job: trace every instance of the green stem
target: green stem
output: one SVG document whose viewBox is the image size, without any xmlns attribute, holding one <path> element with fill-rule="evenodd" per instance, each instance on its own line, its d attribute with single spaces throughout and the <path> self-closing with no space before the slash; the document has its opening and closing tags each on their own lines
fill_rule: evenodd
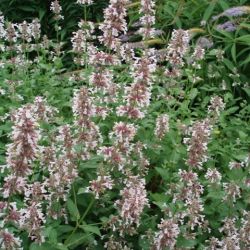
<svg viewBox="0 0 250 250">
<path fill-rule="evenodd" d="M 72 232 L 69 236 L 65 241 L 66 246 L 68 246 L 68 243 L 71 238 L 78 228 L 79 226 L 82 222 L 88 213 L 95 201 L 95 200 L 93 197 L 87 208 L 82 216 L 79 221 L 77 221 L 76 225 Z"/>
</svg>

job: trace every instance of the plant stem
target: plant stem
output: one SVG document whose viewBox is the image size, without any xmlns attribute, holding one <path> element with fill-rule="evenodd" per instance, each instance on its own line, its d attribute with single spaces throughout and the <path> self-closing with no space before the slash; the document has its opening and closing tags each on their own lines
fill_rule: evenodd
<svg viewBox="0 0 250 250">
<path fill-rule="evenodd" d="M 94 203 L 95 201 L 94 197 L 93 197 L 87 208 L 82 216 L 79 221 L 77 221 L 76 225 L 72 232 L 69 236 L 65 241 L 66 246 L 68 246 L 68 243 L 66 242 L 70 242 L 69 241 L 80 225 L 88 213 L 90 209 Z"/>
</svg>

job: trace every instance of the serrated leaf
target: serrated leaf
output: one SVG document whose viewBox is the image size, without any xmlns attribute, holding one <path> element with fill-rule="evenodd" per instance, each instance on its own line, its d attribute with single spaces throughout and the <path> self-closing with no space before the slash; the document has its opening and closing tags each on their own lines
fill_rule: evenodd
<svg viewBox="0 0 250 250">
<path fill-rule="evenodd" d="M 78 227 L 82 228 L 85 232 L 87 232 L 93 233 L 99 236 L 101 236 L 101 234 L 99 228 L 96 226 L 89 225 L 85 224 L 87 225 L 81 225 Z"/>
<path fill-rule="evenodd" d="M 74 233 L 66 243 L 65 241 L 66 247 L 74 247 L 74 248 L 80 245 L 81 244 L 86 243 L 88 241 L 89 235 L 84 233 L 75 233 L 75 235 Z"/>
<path fill-rule="evenodd" d="M 79 188 L 78 192 L 76 193 L 78 194 L 89 193 L 87 189 L 88 188 Z"/>
<path fill-rule="evenodd" d="M 177 247 L 191 248 L 194 249 L 193 247 L 197 244 L 197 241 L 195 240 L 188 240 L 183 237 L 179 237 L 181 238 L 178 238 L 177 243 Z"/>
<path fill-rule="evenodd" d="M 68 199 L 67 202 L 67 207 L 69 212 L 71 216 L 71 219 L 74 221 L 78 220 L 80 217 L 80 215 L 77 207 L 75 203 L 70 199 Z"/>
<path fill-rule="evenodd" d="M 239 108 L 240 107 L 232 107 L 230 108 L 226 110 L 225 109 L 225 114 L 228 115 L 235 113 Z"/>
<path fill-rule="evenodd" d="M 212 198 L 217 200 L 221 200 L 225 195 L 226 194 L 222 191 L 215 190 L 217 191 L 210 191 L 206 197 L 208 198 Z"/>
<path fill-rule="evenodd" d="M 195 98 L 198 94 L 198 89 L 196 88 L 194 88 L 190 91 L 189 96 L 189 97 L 191 100 Z"/>
<path fill-rule="evenodd" d="M 156 169 L 156 170 L 160 175 L 163 179 L 168 180 L 169 178 L 169 174 L 167 170 L 159 167 L 154 168 Z"/>
</svg>

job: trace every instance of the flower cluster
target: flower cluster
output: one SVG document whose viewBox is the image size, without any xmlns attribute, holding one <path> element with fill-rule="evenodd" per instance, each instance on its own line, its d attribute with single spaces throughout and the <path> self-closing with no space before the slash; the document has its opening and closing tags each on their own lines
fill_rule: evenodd
<svg viewBox="0 0 250 250">
<path fill-rule="evenodd" d="M 87 49 L 87 48 L 89 45 L 87 41 L 92 39 L 92 35 L 94 31 L 95 28 L 93 23 L 91 22 L 86 22 L 82 20 L 82 21 L 79 22 L 78 25 L 80 29 L 75 32 L 73 32 L 73 35 L 71 39 L 72 46 L 72 50 L 75 55 L 76 55 L 74 59 L 75 63 L 81 65 L 86 65 L 86 58 L 83 59 L 83 54 L 86 53 Z"/>
<path fill-rule="evenodd" d="M 192 55 L 191 54 L 192 66 L 198 69 L 200 69 L 201 68 L 200 61 L 204 59 L 205 53 L 205 49 L 198 45 L 196 45 L 195 49 Z"/>
<path fill-rule="evenodd" d="M 174 219 L 168 219 L 164 220 L 162 219 L 160 225 L 159 223 L 158 227 L 160 231 L 156 233 L 154 240 L 154 243 L 153 250 L 162 250 L 166 248 L 173 249 L 174 249 L 176 242 L 176 240 L 180 232 L 179 226 L 175 221 Z"/>
<path fill-rule="evenodd" d="M 126 116 L 135 119 L 142 118 L 145 116 L 144 109 L 148 107 L 150 103 L 151 91 L 152 79 L 152 75 L 156 69 L 156 62 L 154 54 L 154 51 L 149 51 L 148 54 L 141 58 L 137 58 L 133 66 L 133 71 L 132 75 L 134 80 L 131 86 L 125 87 L 125 94 L 124 99 L 126 102 L 126 104 L 118 107 L 117 110 L 117 116 Z"/>
<path fill-rule="evenodd" d="M 82 145 L 80 152 L 78 152 L 81 156 L 82 159 L 88 159 L 90 156 L 90 151 L 91 151 L 97 148 L 98 144 L 102 142 L 102 137 L 99 131 L 99 127 L 90 119 L 96 115 L 96 107 L 93 102 L 93 98 L 91 97 L 87 88 L 83 87 L 79 90 L 75 91 L 73 99 L 73 111 L 75 119 L 75 125 L 77 128 L 77 134 L 76 143 Z"/>
<path fill-rule="evenodd" d="M 0 231 L 0 245 L 3 249 L 10 250 L 14 249 L 21 250 L 21 243 L 20 239 L 16 237 L 10 232 L 6 229 L 2 231 Z"/>
<path fill-rule="evenodd" d="M 224 103 L 222 98 L 218 96 L 213 96 L 215 97 L 212 97 L 210 101 L 210 105 L 208 107 L 208 113 L 213 115 L 215 117 L 219 117 L 221 112 L 225 109 L 225 103 Z"/>
<path fill-rule="evenodd" d="M 21 177 L 25 177 L 31 173 L 30 167 L 31 163 L 36 157 L 38 153 L 39 146 L 38 145 L 38 141 L 40 137 L 39 127 L 36 121 L 33 117 L 33 115 L 29 106 L 27 106 L 18 109 L 12 116 L 12 120 L 14 124 L 13 127 L 13 131 L 11 137 L 13 141 L 12 143 L 8 145 L 7 152 L 7 166 L 13 174 L 15 178 L 19 176 Z"/>
<path fill-rule="evenodd" d="M 104 14 L 104 21 L 100 26 L 100 30 L 103 31 L 103 35 L 99 38 L 102 43 L 109 48 L 117 51 L 120 46 L 120 39 L 118 38 L 121 33 L 126 33 L 127 31 L 127 26 L 125 18 L 126 16 L 126 10 L 125 6 L 129 3 L 129 0 L 110 0 L 110 2 L 109 6 L 105 9 Z"/>
<path fill-rule="evenodd" d="M 239 250 L 241 249 L 240 244 L 240 240 L 239 233 L 235 225 L 235 218 L 227 218 L 223 221 L 223 225 L 220 229 L 221 233 L 222 231 L 225 236 L 219 243 L 221 249 L 232 249 Z"/>
<path fill-rule="evenodd" d="M 89 5 L 93 4 L 93 0 L 77 0 L 77 4 L 84 5 Z"/>
<path fill-rule="evenodd" d="M 3 46 L 2 50 L 7 51 L 12 50 L 18 52 L 20 57 L 23 56 L 19 53 L 21 52 L 25 52 L 30 51 L 36 49 L 37 45 L 33 44 L 32 43 L 34 40 L 37 44 L 41 36 L 41 25 L 38 19 L 36 18 L 30 22 L 24 21 L 21 23 L 9 23 L 11 22 L 5 23 L 4 16 L 0 16 L 0 31 L 1 33 L 0 38 L 2 38 L 5 42 L 5 46 Z M 20 45 L 16 44 L 18 40 L 20 41 Z"/>
<path fill-rule="evenodd" d="M 99 175 L 96 180 L 94 180 L 90 181 L 90 185 L 89 190 L 95 194 L 95 198 L 97 199 L 101 196 L 99 195 L 104 192 L 108 189 L 112 189 L 113 185 L 113 179 L 112 181 L 111 176 Z"/>
<path fill-rule="evenodd" d="M 9 175 L 6 176 L 4 185 L 3 186 L 3 192 L 4 198 L 9 198 L 16 193 L 20 193 L 24 196 L 25 208 L 23 208 L 18 211 L 16 205 L 13 203 L 8 205 L 9 209 L 6 210 L 5 218 L 5 224 L 10 220 L 15 221 L 15 223 L 19 228 L 27 230 L 30 238 L 39 242 L 44 241 L 41 232 L 42 224 L 46 221 L 41 210 L 41 202 L 44 197 L 45 190 L 43 184 L 36 182 L 29 184 L 29 176 L 33 173 L 32 164 L 39 156 L 40 148 L 38 144 L 40 137 L 40 133 L 35 114 L 33 112 L 32 105 L 27 105 L 20 108 L 11 115 L 13 126 L 13 131 L 11 137 L 13 142 L 8 145 L 7 153 L 6 166 L 9 171 Z M 19 245 L 10 234 L 9 237 L 9 245 L 14 244 Z M 8 243 L 4 242 L 5 246 Z"/>
<path fill-rule="evenodd" d="M 123 199 L 116 201 L 116 205 L 120 211 L 120 215 L 123 222 L 127 226 L 131 226 L 135 223 L 138 227 L 140 222 L 140 217 L 142 213 L 145 206 L 148 206 L 148 202 L 147 195 L 145 187 L 145 180 L 140 178 L 137 176 L 131 176 L 127 179 L 125 183 L 125 187 L 120 193 Z"/>
<path fill-rule="evenodd" d="M 208 169 L 205 176 L 207 180 L 211 183 L 219 183 L 222 177 L 220 173 L 217 169 L 213 168 L 215 169 L 208 168 Z"/>
<path fill-rule="evenodd" d="M 172 34 L 171 39 L 168 45 L 167 49 L 167 53 L 166 60 L 170 63 L 172 67 L 177 67 L 177 68 L 184 65 L 183 57 L 184 57 L 187 52 L 189 47 L 189 43 L 190 37 L 189 32 L 181 29 L 177 30 L 174 30 Z"/>
<path fill-rule="evenodd" d="M 0 14 L 0 80 L 2 84 L 0 94 L 3 105 L 0 109 L 1 116 L 0 135 L 7 144 L 5 163 L 1 166 L 0 237 L 0 249 L 21 249 L 22 244 L 18 236 L 25 240 L 23 244 L 24 249 L 33 241 L 46 247 L 79 247 L 74 239 L 83 228 L 87 234 L 82 247 L 88 249 L 96 244 L 110 250 L 140 248 L 149 248 L 153 250 L 182 249 L 184 244 L 213 249 L 248 249 L 250 244 L 249 233 L 250 227 L 246 193 L 250 188 L 249 167 L 249 155 L 243 161 L 241 152 L 247 150 L 246 134 L 237 131 L 243 115 L 247 104 L 242 101 L 242 109 L 232 120 L 235 131 L 225 130 L 225 135 L 236 135 L 233 144 L 223 146 L 227 138 L 214 131 L 212 138 L 212 129 L 216 124 L 222 131 L 226 122 L 231 122 L 228 115 L 219 119 L 226 106 L 224 101 L 232 96 L 212 96 L 203 119 L 198 116 L 204 113 L 203 105 L 209 98 L 202 99 L 211 91 L 206 91 L 206 84 L 194 88 L 188 83 L 206 79 L 205 68 L 210 78 L 215 80 L 225 64 L 217 65 L 228 55 L 221 49 L 215 49 L 206 64 L 205 51 L 218 43 L 205 36 L 199 37 L 193 47 L 193 30 L 174 30 L 167 47 L 159 50 L 149 48 L 156 39 L 149 39 L 162 33 L 154 29 L 155 19 L 155 0 L 143 0 L 132 3 L 128 0 L 110 0 L 108 6 L 104 11 L 104 21 L 99 27 L 104 35 L 95 37 L 97 24 L 82 19 L 71 36 L 73 71 L 67 72 L 64 67 L 63 43 L 51 41 L 45 36 L 41 39 L 41 27 L 38 19 L 29 22 L 9 23 Z M 140 20 L 131 28 L 140 28 L 139 32 L 134 29 L 127 31 L 127 8 L 139 5 Z M 59 24 L 63 18 L 59 0 L 53 0 L 50 7 L 54 17 L 58 40 L 60 39 Z M 218 16 L 239 17 L 250 10 L 244 6 L 226 10 Z M 239 20 L 231 20 L 215 27 L 230 31 Z M 235 69 L 230 76 L 236 85 L 240 82 L 241 75 Z M 85 15 L 88 5 L 93 4 L 94 0 L 76 0 L 77 4 L 84 5 Z M 223 153 L 226 149 L 232 150 L 231 161 Z M 138 33 L 143 36 L 143 40 L 130 43 L 135 38 Z M 11 132 L 8 138 L 8 123 L 3 125 L 10 117 Z M 33 89 L 38 79 L 42 84 Z M 55 229 L 59 236 L 50 235 Z M 136 242 L 136 235 L 140 233 L 140 240 Z M 204 29 L 210 24 L 203 21 Z M 54 103 L 58 108 L 51 107 L 49 103 Z M 91 196 L 92 202 L 84 204 Z M 32 97 L 32 103 L 25 103 Z M 186 61 L 189 67 L 184 69 Z M 69 110 L 70 99 L 72 110 Z"/>
<path fill-rule="evenodd" d="M 165 135 L 169 130 L 169 116 L 166 114 L 162 114 L 164 115 L 161 115 L 157 118 L 156 123 L 155 134 L 157 138 L 162 139 L 163 139 Z"/>
<path fill-rule="evenodd" d="M 154 11 L 155 4 L 154 0 L 141 0 L 141 7 L 139 11 L 140 14 L 144 14 L 142 15 L 144 16 L 140 17 L 140 23 L 141 23 L 143 27 L 139 29 L 139 33 L 142 34 L 142 35 L 145 40 L 155 36 L 155 31 L 152 27 L 155 23 L 155 9 Z"/>
<path fill-rule="evenodd" d="M 187 161 L 186 161 L 189 166 L 197 168 L 201 168 L 203 164 L 207 161 L 207 146 L 208 142 L 211 132 L 211 127 L 210 122 L 208 119 L 204 119 L 206 120 L 196 122 L 193 124 L 191 128 L 189 128 L 188 133 L 192 137 L 188 138 L 184 138 L 184 142 L 188 147 L 187 152 L 188 150 L 188 157 Z"/>
<path fill-rule="evenodd" d="M 34 114 L 36 120 L 38 121 L 49 122 L 54 116 L 58 111 L 56 108 L 49 106 L 47 100 L 41 96 L 37 96 L 34 101 L 32 106 L 31 106 L 33 114 Z"/>
<path fill-rule="evenodd" d="M 50 8 L 50 10 L 55 14 L 55 18 L 54 16 L 55 20 L 57 20 L 57 21 L 65 18 L 61 15 L 62 9 L 62 8 L 59 1 L 57 0 L 56 0 L 52 2 Z"/>
<path fill-rule="evenodd" d="M 4 16 L 0 15 L 0 38 L 4 38 L 6 35 L 5 25 L 5 21 Z"/>
</svg>

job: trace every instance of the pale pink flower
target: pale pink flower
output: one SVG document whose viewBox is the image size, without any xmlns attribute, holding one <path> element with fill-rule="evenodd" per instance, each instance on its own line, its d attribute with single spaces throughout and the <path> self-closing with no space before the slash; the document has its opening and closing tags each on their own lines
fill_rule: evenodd
<svg viewBox="0 0 250 250">
<path fill-rule="evenodd" d="M 20 193 L 24 193 L 26 184 L 26 178 L 18 176 L 11 174 L 10 174 L 4 178 L 4 182 L 2 190 L 3 190 L 3 197 L 6 198 L 7 198 L 13 194 Z"/>
<path fill-rule="evenodd" d="M 250 245 L 250 212 L 248 211 L 244 211 L 243 214 L 243 218 L 241 220 L 241 227 L 239 232 L 240 234 L 240 239 L 241 241 L 246 247 Z"/>
<path fill-rule="evenodd" d="M 55 15 L 55 20 L 58 20 L 63 19 L 65 18 L 61 15 L 62 9 L 62 8 L 60 4 L 59 0 L 54 0 L 51 4 L 50 9 Z"/>
<path fill-rule="evenodd" d="M 12 143 L 8 145 L 7 152 L 7 160 L 6 158 L 8 168 L 10 168 L 12 172 L 18 176 L 25 176 L 31 172 L 30 166 L 32 161 L 36 158 L 39 150 L 38 142 L 40 137 L 39 131 L 39 127 L 36 121 L 33 116 L 30 106 L 20 107 L 12 116 L 12 119 L 14 123 L 13 128 L 11 135 Z"/>
<path fill-rule="evenodd" d="M 32 37 L 37 41 L 41 36 L 41 26 L 40 22 L 38 18 L 35 18 L 30 25 L 30 29 Z"/>
<path fill-rule="evenodd" d="M 77 0 L 77 4 L 84 5 L 89 5 L 93 4 L 93 0 Z"/>
<path fill-rule="evenodd" d="M 221 249 L 224 250 L 239 250 L 241 249 L 240 244 L 240 236 L 235 224 L 236 223 L 236 219 L 234 218 L 227 218 L 223 220 L 223 226 L 218 230 L 221 232 L 223 232 L 224 236 L 220 242 Z"/>
<path fill-rule="evenodd" d="M 23 209 L 20 210 L 21 217 L 20 220 L 20 227 L 23 229 L 27 230 L 27 231 L 31 240 L 34 240 L 38 242 L 44 242 L 44 238 L 42 234 L 42 226 L 45 222 L 45 216 L 42 211 L 41 204 L 41 203 L 32 202 L 27 208 Z"/>
<path fill-rule="evenodd" d="M 117 51 L 120 46 L 120 41 L 119 37 L 121 33 L 126 33 L 127 31 L 126 15 L 127 15 L 125 7 L 129 2 L 129 0 L 110 0 L 110 4 L 109 5 L 104 11 L 104 22 L 100 25 L 100 29 L 103 33 L 103 35 L 99 38 L 102 43 L 109 48 Z"/>
<path fill-rule="evenodd" d="M 167 48 L 167 54 L 166 58 L 169 63 L 174 67 L 180 67 L 184 65 L 183 57 L 185 56 L 189 48 L 189 43 L 190 37 L 188 31 L 187 31 L 180 29 L 178 30 L 174 30 L 171 38 Z"/>
<path fill-rule="evenodd" d="M 150 103 L 151 93 L 151 86 L 153 82 L 153 74 L 156 69 L 156 60 L 154 54 L 154 50 L 150 50 L 146 56 L 146 54 L 141 58 L 136 59 L 133 65 L 132 71 L 133 83 L 129 86 L 125 87 L 125 91 L 124 100 L 126 104 L 122 105 L 117 108 L 117 113 L 120 117 L 122 115 L 127 116 L 130 118 L 144 118 L 144 109 L 148 107 Z"/>
<path fill-rule="evenodd" d="M 46 98 L 40 97 L 42 96 L 37 96 L 34 101 L 34 102 L 31 107 L 32 109 L 32 113 L 33 113 L 36 120 L 40 121 L 49 122 L 58 111 L 57 109 L 52 107 L 48 105 Z"/>
<path fill-rule="evenodd" d="M 90 183 L 89 190 L 95 194 L 95 198 L 99 200 L 100 194 L 104 193 L 107 189 L 111 190 L 113 186 L 113 179 L 112 181 L 111 176 L 99 175 L 96 180 L 95 180 L 90 181 Z"/>
<path fill-rule="evenodd" d="M 210 105 L 208 107 L 208 111 L 209 115 L 210 113 L 216 116 L 217 117 L 219 117 L 221 112 L 225 109 L 225 103 L 224 103 L 222 98 L 218 96 L 213 96 L 215 97 L 212 97 L 210 101 Z"/>
<path fill-rule="evenodd" d="M 153 250 L 163 250 L 167 248 L 170 249 L 174 249 L 178 235 L 179 235 L 180 231 L 178 224 L 176 223 L 174 219 L 165 219 L 167 220 L 162 219 L 160 225 L 159 223 L 158 227 L 160 231 L 155 234 L 154 242 L 153 246 Z"/>
<path fill-rule="evenodd" d="M 5 230 L 0 230 L 0 246 L 4 248 L 2 249 L 11 250 L 16 249 L 16 250 L 20 249 L 21 250 L 21 240 L 13 235 L 12 233 L 7 230 L 9 229 L 3 229 Z"/>
<path fill-rule="evenodd" d="M 245 165 L 245 163 L 243 162 L 236 162 L 233 161 L 229 162 L 229 169 L 232 169 L 230 170 L 235 169 L 239 169 L 244 167 Z"/>
<path fill-rule="evenodd" d="M 89 58 L 89 62 L 91 65 L 98 66 L 102 66 L 100 65 L 107 66 L 116 65 L 120 65 L 121 63 L 120 59 L 118 58 L 116 54 L 112 54 L 101 51 L 99 51 L 97 47 L 93 46 L 89 46 L 88 49 Z"/>
<path fill-rule="evenodd" d="M 143 27 L 139 29 L 139 33 L 142 34 L 142 35 L 144 39 L 148 39 L 155 36 L 155 29 L 151 27 L 155 24 L 155 8 L 154 10 L 155 5 L 155 1 L 153 0 L 141 0 L 141 6 L 139 12 L 141 14 L 143 14 L 144 15 L 140 17 L 140 22 Z"/>
<path fill-rule="evenodd" d="M 225 197 L 222 199 L 225 201 L 229 201 L 235 203 L 237 198 L 240 198 L 241 197 L 241 193 L 240 188 L 237 184 L 230 182 L 232 183 L 223 183 L 223 188 L 225 192 Z"/>
<path fill-rule="evenodd" d="M 209 182 L 214 183 L 219 183 L 222 177 L 220 173 L 217 169 L 213 168 L 215 169 L 208 168 L 207 173 L 206 171 L 205 177 Z"/>
<path fill-rule="evenodd" d="M 94 90 L 95 92 L 100 91 L 104 94 L 108 93 L 110 88 L 111 86 L 112 88 L 113 81 L 113 77 L 110 71 L 106 70 L 104 71 L 94 72 L 91 74 L 89 79 L 90 83 L 94 88 Z"/>
<path fill-rule="evenodd" d="M 158 117 L 156 121 L 156 127 L 154 133 L 156 136 L 156 137 L 160 139 L 160 140 L 163 139 L 166 134 L 169 130 L 169 116 L 166 114 L 165 114 L 158 116 Z"/>
<path fill-rule="evenodd" d="M 10 49 L 13 47 L 10 47 L 14 45 L 12 44 L 16 42 L 18 37 L 19 37 L 19 34 L 17 30 L 16 31 L 16 26 L 18 25 L 11 23 L 7 23 L 6 28 L 6 33 L 5 37 L 6 41 L 7 41 L 11 44 L 9 48 Z"/>
<path fill-rule="evenodd" d="M 26 22 L 28 21 L 23 21 L 23 22 L 17 25 L 18 30 L 20 35 L 19 35 L 23 42 L 29 42 L 27 43 L 31 42 L 32 38 L 31 29 L 31 27 L 29 23 Z"/>
<path fill-rule="evenodd" d="M 89 120 L 89 118 L 94 116 L 95 114 L 95 108 L 92 97 L 90 97 L 88 89 L 85 87 L 83 87 L 79 90 L 75 90 L 73 100 L 73 107 L 72 107 L 74 115 L 76 120 L 76 124 L 79 126 L 81 126 Z"/>
<path fill-rule="evenodd" d="M 135 224 L 139 227 L 140 221 L 140 217 L 142 213 L 145 206 L 148 206 L 148 202 L 147 195 L 145 187 L 145 180 L 140 178 L 137 176 L 130 176 L 125 182 L 125 186 L 123 190 L 120 191 L 122 198 L 116 202 L 116 206 L 118 207 L 122 221 L 128 226 Z"/>
<path fill-rule="evenodd" d="M 112 146 L 110 147 L 106 147 L 104 146 L 103 148 L 102 146 L 98 152 L 98 154 L 102 155 L 104 157 L 104 161 L 106 161 L 112 164 L 112 165 L 119 166 L 120 169 L 123 165 L 124 165 L 126 160 L 125 159 L 124 157 L 117 147 Z"/>
<path fill-rule="evenodd" d="M 5 20 L 3 15 L 0 15 L 0 38 L 5 38 L 6 34 L 5 25 Z"/>
<path fill-rule="evenodd" d="M 129 124 L 122 122 L 116 122 L 113 128 L 113 132 L 110 133 L 110 136 L 113 137 L 113 136 L 115 137 L 115 141 L 117 144 L 122 143 L 120 144 L 125 144 L 133 140 L 137 130 L 134 124 Z"/>
<path fill-rule="evenodd" d="M 188 138 L 184 138 L 184 142 L 188 147 L 187 152 L 188 150 L 188 158 L 186 162 L 189 166 L 199 168 L 201 168 L 204 162 L 205 163 L 206 162 L 208 158 L 207 153 L 208 148 L 207 147 L 208 142 L 210 138 L 211 130 L 212 128 L 208 119 L 204 119 L 206 120 L 196 122 L 193 124 L 191 128 L 189 128 L 188 133 L 191 136 Z"/>
</svg>

